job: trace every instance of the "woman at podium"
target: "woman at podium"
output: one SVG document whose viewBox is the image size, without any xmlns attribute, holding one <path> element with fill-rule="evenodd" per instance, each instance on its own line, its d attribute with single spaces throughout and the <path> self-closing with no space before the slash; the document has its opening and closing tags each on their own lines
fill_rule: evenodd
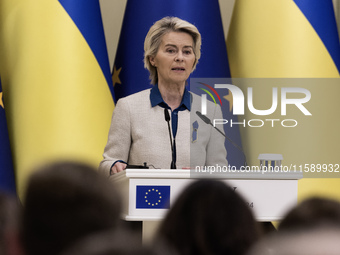
<svg viewBox="0 0 340 255">
<path fill-rule="evenodd" d="M 193 24 L 175 17 L 166 17 L 154 23 L 147 34 L 144 43 L 144 66 L 150 73 L 150 78 L 154 88 L 145 90 L 123 98 L 119 99 L 113 113 L 107 144 L 104 150 L 103 158 L 98 169 L 108 175 L 123 171 L 129 165 L 141 165 L 146 164 L 155 168 L 169 169 L 174 167 L 178 169 L 209 165 L 227 165 L 226 152 L 224 145 L 224 137 L 206 123 L 195 113 L 201 109 L 201 102 L 200 97 L 188 91 L 186 87 L 188 77 L 194 70 L 200 57 L 201 36 L 198 30 Z M 222 113 L 220 107 L 208 101 L 207 115 L 211 119 L 222 119 Z"/>
</svg>

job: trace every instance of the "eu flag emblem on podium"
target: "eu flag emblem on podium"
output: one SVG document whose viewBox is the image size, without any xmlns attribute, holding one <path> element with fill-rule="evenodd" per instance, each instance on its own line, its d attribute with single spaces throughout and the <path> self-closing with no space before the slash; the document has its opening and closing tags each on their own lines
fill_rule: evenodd
<svg viewBox="0 0 340 255">
<path fill-rule="evenodd" d="M 170 186 L 137 186 L 136 189 L 136 208 L 139 209 L 153 209 L 151 208 L 160 209 L 166 209 L 170 208 Z"/>
</svg>

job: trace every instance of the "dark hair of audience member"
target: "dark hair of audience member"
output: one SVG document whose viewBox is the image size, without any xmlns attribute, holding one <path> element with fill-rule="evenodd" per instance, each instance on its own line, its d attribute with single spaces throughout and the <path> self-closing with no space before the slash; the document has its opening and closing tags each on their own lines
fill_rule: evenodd
<svg viewBox="0 0 340 255">
<path fill-rule="evenodd" d="M 278 231 L 275 233 L 266 236 L 253 246 L 247 254 L 248 255 L 307 255 L 338 255 L 340 250 L 340 229 L 324 226 L 320 226 L 312 229 L 300 229 L 297 231 Z"/>
<path fill-rule="evenodd" d="M 224 183 L 216 180 L 199 180 L 189 185 L 178 198 L 168 213 L 160 227 L 155 239 L 155 248 L 163 254 L 171 253 L 184 255 L 217 254 L 227 254 L 240 255 L 245 253 L 259 238 L 259 228 L 250 209 L 240 195 Z"/>
<path fill-rule="evenodd" d="M 310 229 L 314 228 L 323 227 L 336 227 L 340 228 L 340 202 L 331 199 L 318 197 L 315 197 L 304 200 L 290 211 L 286 215 L 279 225 L 278 230 L 281 231 Z"/>
<path fill-rule="evenodd" d="M 125 229 L 121 229 L 118 231 L 112 231 L 97 233 L 85 237 L 77 242 L 64 252 L 59 255 L 156 255 L 151 248 L 147 246 L 141 244 L 139 237 L 132 232 L 128 231 Z"/>
<path fill-rule="evenodd" d="M 121 208 L 120 202 L 120 198 L 115 189 L 113 184 L 105 177 L 99 174 L 95 169 L 88 165 L 82 163 L 65 161 L 48 164 L 36 170 L 29 179 L 24 200 L 22 235 L 23 244 L 27 255 L 51 255 L 58 254 L 63 250 L 81 238 L 100 231 L 115 229 L 118 225 Z"/>
</svg>

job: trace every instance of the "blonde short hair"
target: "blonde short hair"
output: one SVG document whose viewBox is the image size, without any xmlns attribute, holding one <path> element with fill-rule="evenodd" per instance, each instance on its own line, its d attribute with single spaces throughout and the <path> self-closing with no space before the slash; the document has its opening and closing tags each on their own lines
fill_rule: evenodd
<svg viewBox="0 0 340 255">
<path fill-rule="evenodd" d="M 192 71 L 195 69 L 201 54 L 201 36 L 197 28 L 192 24 L 184 20 L 180 19 L 176 17 L 165 17 L 153 24 L 149 30 L 146 36 L 144 43 L 144 67 L 150 72 L 150 76 L 151 84 L 156 84 L 158 81 L 157 73 L 157 69 L 150 62 L 150 57 L 154 57 L 157 53 L 163 36 L 167 33 L 172 32 L 183 32 L 187 33 L 192 36 L 194 45 L 193 49 L 195 56 L 195 60 Z"/>
</svg>

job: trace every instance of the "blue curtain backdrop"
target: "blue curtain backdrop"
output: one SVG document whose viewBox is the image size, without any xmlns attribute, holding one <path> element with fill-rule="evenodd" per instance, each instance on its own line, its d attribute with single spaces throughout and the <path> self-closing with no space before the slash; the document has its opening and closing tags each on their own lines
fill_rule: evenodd
<svg viewBox="0 0 340 255">
<path fill-rule="evenodd" d="M 0 191 L 16 195 L 16 190 L 14 172 L 11 152 L 9 139 L 6 119 L 3 100 L 3 95 L 1 83 L 0 79 Z"/>
<path fill-rule="evenodd" d="M 175 16 L 185 20 L 195 25 L 201 33 L 202 39 L 201 57 L 196 69 L 189 78 L 221 78 L 230 77 L 228 58 L 218 0 L 128 0 L 127 3 L 113 69 L 112 76 L 116 101 L 120 98 L 140 91 L 151 87 L 149 77 L 149 73 L 144 67 L 143 59 L 144 47 L 144 39 L 150 27 L 158 20 L 166 16 Z M 237 166 L 243 165 L 243 155 L 232 145 L 226 141 L 226 147 L 228 151 L 228 160 L 230 164 Z M 225 126 L 225 133 L 241 147 L 241 141 L 238 127 L 232 128 Z M 224 111 L 224 118 L 237 120 L 237 118 L 230 113 L 228 103 L 230 103 L 226 101 L 228 111 Z"/>
</svg>

